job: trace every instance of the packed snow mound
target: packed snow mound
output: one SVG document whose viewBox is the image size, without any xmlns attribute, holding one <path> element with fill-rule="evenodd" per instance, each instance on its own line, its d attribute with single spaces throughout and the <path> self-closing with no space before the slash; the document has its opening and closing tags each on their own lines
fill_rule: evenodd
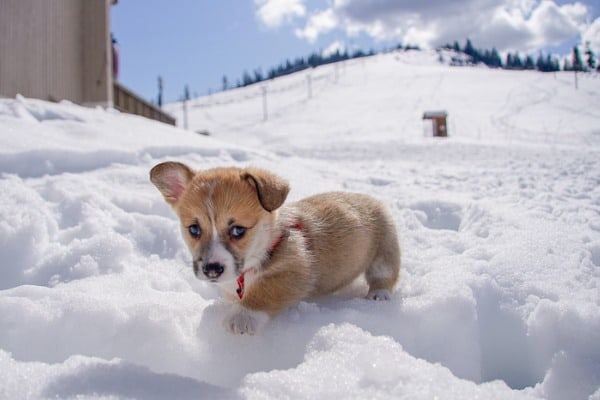
<svg viewBox="0 0 600 400">
<path fill-rule="evenodd" d="M 79 398 L 215 398 L 232 399 L 371 398 L 600 399 L 600 108 L 600 79 L 594 75 L 581 76 L 579 91 L 573 87 L 571 73 L 548 74 L 447 67 L 435 53 L 411 52 L 390 54 L 322 67 L 265 83 L 265 89 L 249 87 L 188 101 L 188 131 L 118 112 L 21 98 L 0 100 L 0 369 L 0 399 Z M 258 337 L 238 337 L 226 333 L 220 323 L 229 306 L 212 285 L 195 279 L 175 215 L 148 180 L 149 168 L 165 160 L 179 160 L 199 169 L 228 165 L 264 167 L 291 181 L 290 200 L 331 189 L 370 193 L 389 205 L 401 238 L 403 264 L 400 285 L 389 303 L 364 300 L 365 284 L 360 280 L 338 295 L 293 306 L 272 320 Z M 422 112 L 434 109 L 448 110 L 450 138 L 440 140 L 423 136 Z M 183 103 L 168 106 L 183 125 Z M 263 91 L 269 108 L 264 121 Z M 210 138 L 193 131 L 210 131 Z"/>
</svg>

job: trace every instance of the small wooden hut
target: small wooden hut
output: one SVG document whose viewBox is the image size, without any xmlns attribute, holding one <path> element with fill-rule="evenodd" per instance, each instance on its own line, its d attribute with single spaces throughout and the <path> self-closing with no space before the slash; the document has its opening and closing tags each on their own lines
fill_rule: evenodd
<svg viewBox="0 0 600 400">
<path fill-rule="evenodd" d="M 433 136 L 440 137 L 444 137 L 448 136 L 447 125 L 447 115 L 448 115 L 446 111 L 428 111 L 423 114 L 422 120 L 432 120 Z"/>
</svg>

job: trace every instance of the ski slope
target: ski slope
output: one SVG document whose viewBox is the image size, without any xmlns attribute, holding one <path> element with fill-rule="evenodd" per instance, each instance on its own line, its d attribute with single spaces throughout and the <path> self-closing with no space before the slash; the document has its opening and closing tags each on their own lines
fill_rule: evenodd
<svg viewBox="0 0 600 400">
<path fill-rule="evenodd" d="M 76 398 L 81 399 L 157 399 L 172 398 L 273 399 L 390 398 L 423 399 L 600 399 L 600 77 L 580 74 L 576 91 L 572 73 L 545 73 L 450 67 L 434 52 L 399 52 L 325 66 L 256 85 L 187 101 L 188 131 L 112 111 L 19 98 L 0 101 L 0 399 Z M 238 337 L 225 333 L 220 321 L 227 308 L 215 287 L 194 278 L 175 216 L 148 180 L 148 169 L 164 160 L 179 160 L 199 169 L 228 165 L 253 165 L 273 170 L 291 182 L 290 201 L 329 189 L 370 193 L 389 205 L 402 241 L 402 277 L 391 302 L 364 301 L 365 283 L 359 281 L 336 296 L 291 307 L 269 323 L 260 336 Z M 447 110 L 449 138 L 425 137 L 424 110 Z M 166 107 L 184 124 L 183 103 Z M 210 132 L 209 138 L 193 131 Z"/>
</svg>

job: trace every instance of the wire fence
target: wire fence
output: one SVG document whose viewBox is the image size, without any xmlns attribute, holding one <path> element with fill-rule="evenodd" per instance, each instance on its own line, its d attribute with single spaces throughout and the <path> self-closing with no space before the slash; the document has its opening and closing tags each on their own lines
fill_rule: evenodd
<svg viewBox="0 0 600 400">
<path fill-rule="evenodd" d="M 205 110 L 218 113 L 218 108 L 234 105 L 244 105 L 259 101 L 262 105 L 262 115 L 258 109 L 256 115 L 261 115 L 264 122 L 275 112 L 282 112 L 287 108 L 308 101 L 314 97 L 318 96 L 329 87 L 338 83 L 345 72 L 347 65 L 355 63 L 365 63 L 362 59 L 345 61 L 307 69 L 303 71 L 271 80 L 267 80 L 241 88 L 236 88 L 183 102 L 178 106 L 173 107 L 173 112 L 179 113 L 184 108 L 184 115 L 189 112 Z"/>
</svg>

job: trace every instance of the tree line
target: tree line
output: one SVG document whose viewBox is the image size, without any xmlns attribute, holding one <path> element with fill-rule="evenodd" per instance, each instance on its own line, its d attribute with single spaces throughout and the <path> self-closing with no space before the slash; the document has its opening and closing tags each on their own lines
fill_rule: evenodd
<svg viewBox="0 0 600 400">
<path fill-rule="evenodd" d="M 264 74 L 261 68 L 255 69 L 252 74 L 245 70 L 241 79 L 237 80 L 236 84 L 232 86 L 225 75 L 223 76 L 222 85 L 222 90 L 227 90 L 234 87 L 242 87 L 283 76 L 311 68 L 336 62 L 370 56 L 377 54 L 372 50 L 366 53 L 361 50 L 357 50 L 351 54 L 344 50 L 342 51 L 338 50 L 328 55 L 323 55 L 315 52 L 306 57 L 299 57 L 292 61 L 286 60 L 279 65 L 271 68 Z"/>
<path fill-rule="evenodd" d="M 600 65 L 596 61 L 595 55 L 588 42 L 585 51 L 585 61 L 583 58 L 578 46 L 574 46 L 570 58 L 564 58 L 562 67 L 559 59 L 552 55 L 540 52 L 536 60 L 532 55 L 526 55 L 522 57 L 518 52 L 507 52 L 504 61 L 495 47 L 490 50 L 481 50 L 475 48 L 470 39 L 467 39 L 465 45 L 462 49 L 457 41 L 441 47 L 444 49 L 449 49 L 467 55 L 471 64 L 477 64 L 482 63 L 492 68 L 499 68 L 515 70 L 538 70 L 543 72 L 566 71 L 591 71 L 596 69 L 600 72 Z"/>
<path fill-rule="evenodd" d="M 536 70 L 544 72 L 565 71 L 583 71 L 600 70 L 600 63 L 596 62 L 596 57 L 588 42 L 584 50 L 585 60 L 582 56 L 578 46 L 574 46 L 570 58 L 564 58 L 561 63 L 559 59 L 553 55 L 540 52 L 536 58 L 529 54 L 523 56 L 517 52 L 508 52 L 503 59 L 499 52 L 496 48 L 488 49 L 477 49 L 469 38 L 462 48 L 456 40 L 453 44 L 446 44 L 440 48 L 451 50 L 467 55 L 467 64 L 478 64 L 482 63 L 492 68 L 498 68 L 514 70 Z M 311 68 L 341 61 L 376 55 L 375 51 L 371 50 L 367 52 L 357 50 L 351 54 L 344 50 L 338 50 L 328 55 L 325 55 L 315 52 L 306 57 L 299 57 L 292 61 L 286 60 L 277 66 L 270 68 L 265 74 L 260 67 L 251 72 L 245 71 L 240 79 L 233 85 L 225 75 L 222 79 L 222 91 L 237 87 L 242 87 L 283 76 Z M 394 49 L 413 50 L 420 50 L 419 46 L 405 46 L 399 45 Z M 464 60 L 458 56 L 452 64 L 463 64 Z"/>
</svg>

